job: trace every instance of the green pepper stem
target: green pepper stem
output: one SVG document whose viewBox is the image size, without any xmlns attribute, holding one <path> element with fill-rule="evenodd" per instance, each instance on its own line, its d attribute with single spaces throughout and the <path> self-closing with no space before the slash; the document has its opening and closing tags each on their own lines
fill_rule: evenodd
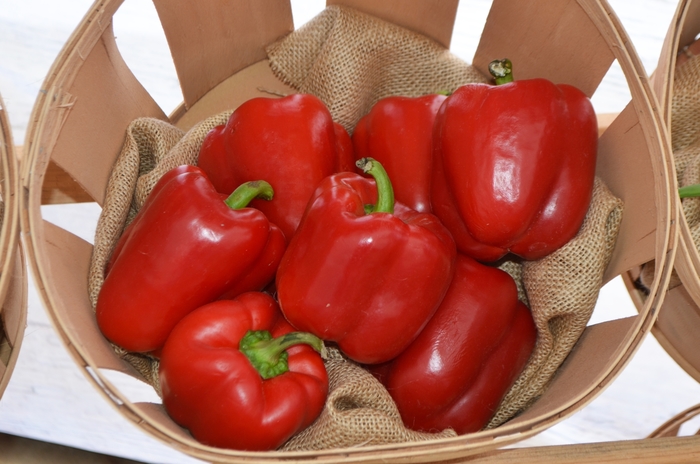
<svg viewBox="0 0 700 464">
<path fill-rule="evenodd" d="M 388 175 L 381 163 L 372 158 L 367 157 L 356 160 L 356 166 L 375 179 L 377 187 L 377 203 L 371 212 L 381 212 L 394 214 L 394 193 L 392 185 Z M 369 211 L 366 205 L 365 211 Z"/>
<path fill-rule="evenodd" d="M 263 379 L 269 379 L 289 371 L 287 349 L 298 344 L 307 344 L 326 358 L 326 350 L 323 341 L 314 335 L 306 332 L 292 332 L 276 338 L 272 338 L 271 332 L 264 330 L 258 331 L 248 331 L 239 344 L 239 350 L 247 357 Z"/>
<path fill-rule="evenodd" d="M 270 201 L 274 194 L 272 187 L 269 183 L 263 180 L 257 180 L 244 183 L 234 190 L 224 202 L 232 209 L 241 209 L 247 207 L 252 200 L 258 198 Z"/>
<path fill-rule="evenodd" d="M 488 66 L 488 70 L 494 78 L 496 85 L 500 85 L 508 83 L 513 82 L 512 63 L 509 59 L 505 58 L 504 59 L 496 60 L 492 61 Z"/>
<path fill-rule="evenodd" d="M 678 192 L 681 199 L 686 198 L 696 197 L 700 196 L 700 184 L 692 184 L 694 185 L 685 186 L 678 189 Z"/>
</svg>

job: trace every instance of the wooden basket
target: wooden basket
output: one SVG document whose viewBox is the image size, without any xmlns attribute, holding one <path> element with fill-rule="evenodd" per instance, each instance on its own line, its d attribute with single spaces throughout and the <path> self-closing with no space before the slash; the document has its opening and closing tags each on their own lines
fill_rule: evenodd
<svg viewBox="0 0 700 464">
<path fill-rule="evenodd" d="M 588 327 L 544 395 L 522 415 L 495 429 L 435 441 L 306 452 L 244 452 L 204 447 L 168 418 L 160 404 L 131 402 L 105 374 L 109 369 L 132 375 L 134 371 L 116 356 L 98 330 L 88 297 L 87 276 L 91 245 L 67 231 L 42 220 L 40 205 L 52 198 L 86 197 L 102 204 L 110 170 L 120 150 L 127 125 L 137 117 L 150 116 L 168 120 L 185 130 L 204 118 L 260 95 L 259 87 L 285 94 L 294 91 L 277 81 L 266 62 L 264 46 L 294 30 L 290 6 L 283 0 L 178 1 L 154 0 L 170 46 L 185 102 L 168 118 L 122 61 L 114 39 L 111 20 L 122 0 L 99 0 L 93 5 L 53 65 L 35 105 L 25 143 L 26 155 L 23 165 L 22 225 L 37 286 L 58 333 L 74 358 L 94 385 L 124 416 L 155 437 L 192 456 L 218 462 L 270 462 L 294 460 L 320 463 L 374 461 L 433 462 L 476 454 L 527 438 L 557 423 L 585 406 L 615 379 L 652 326 L 670 276 L 678 237 L 675 229 L 677 208 L 670 175 L 669 146 L 645 72 L 611 8 L 603 0 L 536 0 L 525 2 L 495 0 L 473 62 L 483 73 L 492 58 L 506 56 L 519 64 L 518 78 L 541 77 L 575 85 L 591 96 L 615 59 L 623 70 L 633 99 L 600 137 L 598 172 L 613 193 L 626 203 L 618 241 L 605 275 L 605 282 L 636 266 L 654 259 L 657 265 L 649 296 L 637 315 Z M 383 1 L 353 0 L 328 0 L 328 4 L 344 4 L 428 36 L 448 47 L 459 0 Z M 84 193 L 75 194 L 63 181 L 54 181 L 64 171 Z"/>
<path fill-rule="evenodd" d="M 0 261 L 0 398 L 5 390 L 17 361 L 27 321 L 27 284 L 26 265 L 19 239 L 19 172 L 18 163 L 15 153 L 9 120 L 5 110 L 4 103 L 0 97 L 0 199 L 4 207 L 0 210 Z"/>
<path fill-rule="evenodd" d="M 700 291 L 700 253 L 693 242 L 683 209 L 679 207 L 679 247 L 674 266 L 681 284 L 670 286 L 652 331 L 655 337 L 672 358 L 693 378 L 700 382 Z M 700 1 L 681 0 L 678 5 L 664 42 L 657 67 L 651 80 L 653 89 L 660 105 L 660 110 L 669 134 L 672 127 L 672 109 L 673 85 L 678 56 L 685 47 L 693 43 L 700 32 Z M 638 277 L 640 270 L 632 270 L 622 276 L 638 309 L 644 305 L 644 298 L 635 287 L 635 281 Z M 675 169 L 672 173 L 672 182 L 676 182 Z"/>
</svg>

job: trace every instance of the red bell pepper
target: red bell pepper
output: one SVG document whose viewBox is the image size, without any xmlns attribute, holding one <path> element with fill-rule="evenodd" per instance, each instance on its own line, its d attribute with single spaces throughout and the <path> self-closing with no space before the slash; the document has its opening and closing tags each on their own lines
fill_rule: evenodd
<svg viewBox="0 0 700 464">
<path fill-rule="evenodd" d="M 536 329 L 529 309 L 518 300 L 516 285 L 509 275 L 499 269 L 486 266 L 462 254 L 458 254 L 454 277 L 445 298 L 436 313 L 414 342 L 394 360 L 372 368 L 373 372 L 386 387 L 396 404 L 406 426 L 418 431 L 431 431 L 452 428 L 459 434 L 474 432 L 482 429 L 492 417 L 503 398 L 531 356 L 536 340 Z"/>
<path fill-rule="evenodd" d="M 510 252 L 529 260 L 540 259 L 565 244 L 578 232 L 590 204 L 595 172 L 597 149 L 597 129 L 596 116 L 590 101 L 581 91 L 570 85 L 553 83 L 542 78 L 513 81 L 508 60 L 492 62 L 490 68 L 497 78 L 496 85 L 482 84 L 468 84 L 459 88 L 445 100 L 436 118 L 434 164 L 432 190 L 433 210 L 453 235 L 459 250 L 483 262 L 495 261 Z"/>
<path fill-rule="evenodd" d="M 321 100 L 310 94 L 295 94 L 281 98 L 254 98 L 245 102 L 234 111 L 225 125 L 215 127 L 206 137 L 200 149 L 198 164 L 209 176 L 216 189 L 223 193 L 231 192 L 235 186 L 257 179 L 264 179 L 271 184 L 276 193 L 276 198 L 271 201 L 253 201 L 250 205 L 263 211 L 271 221 L 280 227 L 289 241 L 297 227 L 306 205 L 315 188 L 323 178 L 336 172 L 354 170 L 351 138 L 343 127 L 333 122 L 330 112 Z"/>
<path fill-rule="evenodd" d="M 359 120 L 353 132 L 352 138 L 356 159 L 371 157 L 381 162 L 392 181 L 396 200 L 419 212 L 431 212 L 430 199 L 430 188 L 432 165 L 432 134 L 435 117 L 446 96 L 437 94 L 418 97 L 408 97 L 394 96 L 381 99 L 371 108 L 370 112 Z"/>
<path fill-rule="evenodd" d="M 418 334 L 436 310 L 450 283 L 456 251 L 454 243 L 448 232 L 433 214 L 416 212 L 394 201 L 391 183 L 380 163 L 369 158 L 357 162 L 373 179 L 354 173 L 339 173 L 326 178 L 313 195 L 297 233 L 289 245 L 280 265 L 276 279 L 277 296 L 283 312 L 291 324 L 300 330 L 314 334 L 325 340 L 334 341 L 347 356 L 356 361 L 369 364 L 384 362 L 398 355 Z"/>
<path fill-rule="evenodd" d="M 222 300 L 203 306 L 189 314 L 178 323 L 165 343 L 160 360 L 159 375 L 165 409 L 175 422 L 188 429 L 197 440 L 207 445 L 225 448 L 262 451 L 276 449 L 293 435 L 310 425 L 322 411 L 328 391 L 328 378 L 321 354 L 325 349 L 321 340 L 310 334 L 295 332 L 282 316 L 274 299 L 265 293 L 251 292 L 232 300 Z"/>
<path fill-rule="evenodd" d="M 176 323 L 189 312 L 218 298 L 234 296 L 245 291 L 260 290 L 272 280 L 286 245 L 282 232 L 258 210 L 245 207 L 253 196 L 272 197 L 273 191 L 266 182 L 245 183 L 228 197 L 217 192 L 200 168 L 192 166 L 180 166 L 168 172 L 159 180 L 139 212 L 121 236 L 109 264 L 104 282 L 97 299 L 96 310 L 97 322 L 105 337 L 130 352 L 148 352 L 159 349 Z"/>
</svg>

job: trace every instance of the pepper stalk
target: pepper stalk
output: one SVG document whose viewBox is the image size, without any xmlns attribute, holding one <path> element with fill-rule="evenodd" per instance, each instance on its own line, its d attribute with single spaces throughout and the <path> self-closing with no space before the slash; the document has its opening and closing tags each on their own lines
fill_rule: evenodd
<svg viewBox="0 0 700 464">
<path fill-rule="evenodd" d="M 248 331 L 239 343 L 239 351 L 248 358 L 253 366 L 260 374 L 263 379 L 269 379 L 285 373 L 289 371 L 287 349 L 298 344 L 307 344 L 319 353 L 325 360 L 327 356 L 325 346 L 322 340 L 311 333 L 301 332 L 291 332 L 274 339 L 268 330 L 259 330 L 257 331 Z"/>
<path fill-rule="evenodd" d="M 393 188 L 390 180 L 388 174 L 380 162 L 370 157 L 365 157 L 356 161 L 356 166 L 365 173 L 370 175 L 375 179 L 377 188 L 377 201 L 376 205 L 365 205 L 365 212 L 368 214 L 375 212 L 381 212 L 393 214 L 395 201 Z"/>
<path fill-rule="evenodd" d="M 490 73 L 494 78 L 496 85 L 500 85 L 508 83 L 513 82 L 512 66 L 512 62 L 508 59 L 504 58 L 505 59 L 495 60 L 488 64 L 488 69 Z"/>
<path fill-rule="evenodd" d="M 686 186 L 678 188 L 678 193 L 681 199 L 685 198 L 689 198 L 696 197 L 700 196 L 700 184 L 695 184 Z"/>
<path fill-rule="evenodd" d="M 242 184 L 233 191 L 227 198 L 225 202 L 230 208 L 235 210 L 245 208 L 252 200 L 257 198 L 269 201 L 273 199 L 274 193 L 271 185 L 267 182 L 263 180 L 257 180 L 255 181 L 250 181 Z"/>
</svg>

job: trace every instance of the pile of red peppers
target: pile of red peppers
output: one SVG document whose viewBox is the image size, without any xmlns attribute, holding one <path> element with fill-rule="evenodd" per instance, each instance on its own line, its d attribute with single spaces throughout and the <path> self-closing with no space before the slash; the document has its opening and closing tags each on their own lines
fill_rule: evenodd
<svg viewBox="0 0 700 464">
<path fill-rule="evenodd" d="M 407 427 L 425 432 L 451 428 L 460 434 L 482 430 L 529 359 L 538 337 L 529 308 L 520 301 L 514 279 L 496 266 L 504 259 L 539 260 L 568 242 L 578 231 L 590 204 L 596 160 L 597 124 L 590 100 L 576 88 L 540 79 L 513 81 L 510 61 L 500 59 L 490 65 L 496 84 L 466 84 L 449 95 L 383 98 L 356 124 L 351 137 L 317 97 L 305 94 L 248 100 L 233 112 L 227 123 L 211 130 L 202 145 L 197 166 L 181 166 L 165 174 L 122 235 L 110 259 L 96 307 L 97 323 L 107 339 L 126 350 L 159 357 L 163 404 L 171 417 L 205 445 L 244 450 L 272 450 L 312 423 L 321 414 L 328 392 L 328 378 L 322 359 L 327 344 L 374 373 L 392 395 Z"/>
</svg>

